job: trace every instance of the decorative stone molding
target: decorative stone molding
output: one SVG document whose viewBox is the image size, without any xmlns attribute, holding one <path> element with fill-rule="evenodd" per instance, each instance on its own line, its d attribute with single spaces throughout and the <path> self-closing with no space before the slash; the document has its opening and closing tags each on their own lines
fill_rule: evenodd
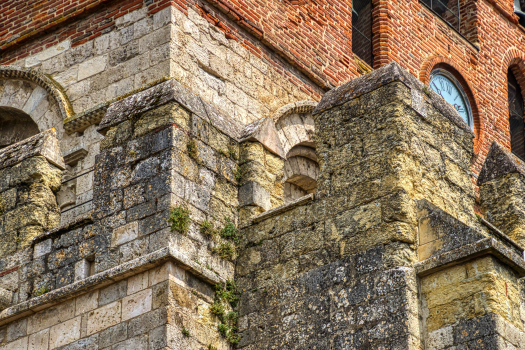
<svg viewBox="0 0 525 350">
<path fill-rule="evenodd" d="M 278 136 L 278 133 L 275 127 L 274 121 L 270 118 L 264 118 L 247 125 L 244 129 L 242 133 L 240 142 L 251 141 L 255 141 L 259 142 L 266 148 L 273 153 L 276 154 L 282 158 L 285 158 L 286 154 L 285 154 Z"/>
<path fill-rule="evenodd" d="M 314 110 L 318 103 L 313 101 L 299 101 L 284 106 L 280 108 L 276 111 L 272 117 L 273 120 L 277 123 L 280 119 L 285 117 L 291 114 L 300 113 L 298 114 L 306 113 L 310 113 Z"/>
<path fill-rule="evenodd" d="M 284 152 L 285 157 L 289 157 L 288 152 L 294 147 L 298 145 L 305 145 L 313 147 L 315 143 L 315 128 L 312 113 L 317 103 L 309 101 L 300 101 L 283 107 L 272 117 L 275 123 L 276 130 Z"/>
<path fill-rule="evenodd" d="M 52 96 L 55 101 L 61 117 L 63 121 L 75 113 L 74 112 L 69 100 L 64 92 L 62 87 L 55 81 L 49 77 L 33 69 L 9 65 L 0 66 L 0 78 L 5 79 L 27 80 L 43 88 L 46 92 Z"/>
</svg>

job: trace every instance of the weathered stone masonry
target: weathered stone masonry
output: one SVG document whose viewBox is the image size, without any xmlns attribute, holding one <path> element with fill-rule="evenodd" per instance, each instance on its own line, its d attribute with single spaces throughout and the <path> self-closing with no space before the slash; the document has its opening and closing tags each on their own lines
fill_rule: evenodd
<svg viewBox="0 0 525 350">
<path fill-rule="evenodd" d="M 524 252 L 520 228 L 522 164 L 495 144 L 479 178 L 482 209 L 488 221 L 475 215 L 475 190 L 471 180 L 474 134 L 451 107 L 395 62 L 327 93 L 319 103 L 295 103 L 266 118 L 244 126 L 172 78 L 105 105 L 97 129 L 103 136 L 93 164 L 93 211 L 59 225 L 57 194 L 65 164 L 53 129 L 3 149 L 0 155 L 0 171 L 10 175 L 2 178 L 2 198 L 7 198 L 1 221 L 2 239 L 7 236 L 0 258 L 0 349 L 228 349 L 233 346 L 221 332 L 222 320 L 216 315 L 217 287 L 235 279 L 241 293 L 238 308 L 239 349 L 291 348 L 344 349 L 390 348 L 395 349 L 524 348 Z M 316 185 L 314 192 L 300 198 L 286 198 L 283 181 L 313 169 Z M 218 231 L 230 222 L 239 228 L 241 239 L 231 260 L 217 250 L 229 240 L 201 229 L 205 221 Z M 186 232 L 170 228 L 169 217 L 179 205 L 189 210 L 189 225 Z M 310 159 L 317 167 L 293 169 L 290 158 Z M 16 213 L 35 207 L 31 221 Z M 22 237 L 12 244 L 11 236 Z"/>
</svg>

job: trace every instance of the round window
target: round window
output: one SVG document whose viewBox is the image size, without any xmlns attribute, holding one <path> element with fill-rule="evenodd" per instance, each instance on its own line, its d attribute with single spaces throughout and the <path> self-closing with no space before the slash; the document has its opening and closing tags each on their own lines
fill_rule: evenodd
<svg viewBox="0 0 525 350">
<path fill-rule="evenodd" d="M 436 69 L 432 71 L 429 85 L 431 89 L 437 93 L 457 110 L 459 114 L 470 127 L 473 128 L 472 113 L 469 101 L 466 94 L 461 85 L 451 73 L 443 69 Z"/>
</svg>

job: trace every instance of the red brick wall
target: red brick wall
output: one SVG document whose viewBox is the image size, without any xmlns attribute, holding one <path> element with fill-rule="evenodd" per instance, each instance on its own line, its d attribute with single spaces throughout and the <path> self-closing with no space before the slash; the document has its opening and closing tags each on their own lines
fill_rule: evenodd
<svg viewBox="0 0 525 350">
<path fill-rule="evenodd" d="M 192 5 L 210 22 L 225 32 L 228 38 L 236 40 L 257 55 L 264 58 L 291 81 L 316 98 L 320 97 L 311 89 L 311 83 L 289 72 L 282 62 L 283 58 L 297 67 L 316 84 L 326 88 L 339 85 L 358 75 L 351 51 L 351 3 L 347 1 L 325 0 L 319 1 L 295 0 L 210 0 L 206 4 L 200 0 L 58 0 L 35 1 L 8 0 L 0 4 L 0 45 L 3 50 L 0 64 L 10 63 L 68 38 L 76 45 L 112 29 L 115 18 L 142 6 L 148 6 L 150 14 L 170 5 L 185 11 Z M 519 66 L 517 77 L 524 91 L 525 31 L 517 25 L 517 17 L 512 13 L 514 0 L 461 0 L 463 17 L 462 37 L 416 0 L 374 0 L 373 16 L 374 68 L 395 60 L 424 82 L 428 82 L 428 76 L 435 65 L 452 66 L 460 73 L 472 100 L 475 117 L 476 147 L 477 156 L 473 161 L 473 170 L 478 173 L 491 143 L 497 141 L 510 148 L 506 74 L 510 65 Z"/>
<path fill-rule="evenodd" d="M 525 60 L 525 32 L 516 25 L 517 19 L 513 13 L 513 0 L 470 0 L 462 10 L 468 14 L 465 19 L 463 34 L 471 41 L 479 44 L 479 51 L 426 8 L 416 1 L 410 0 L 375 0 L 375 11 L 378 15 L 374 33 L 376 57 L 374 66 L 377 67 L 391 61 L 397 61 L 427 84 L 430 72 L 437 65 L 454 67 L 461 75 L 470 90 L 470 99 L 474 101 L 475 134 L 476 132 L 475 149 L 477 154 L 473 162 L 473 171 L 479 173 L 486 154 L 492 142 L 497 141 L 510 149 L 510 137 L 508 117 L 507 84 L 506 79 L 507 71 L 510 65 L 517 65 Z"/>
<path fill-rule="evenodd" d="M 357 74 L 351 51 L 351 1 L 306 0 L 210 0 L 211 6 L 207 6 L 199 0 L 22 0 L 8 0 L 0 3 L 0 48 L 5 52 L 1 62 L 11 61 L 15 56 L 25 55 L 69 38 L 78 45 L 81 41 L 90 40 L 112 26 L 116 18 L 144 5 L 153 13 L 172 5 L 184 11 L 190 6 L 197 5 L 208 20 L 226 32 L 230 38 L 235 38 L 261 56 L 261 49 L 238 30 L 240 26 L 298 68 L 310 78 L 325 89 L 339 85 Z M 46 36 L 45 42 L 35 45 L 28 45 L 24 43 L 39 36 L 43 31 L 50 32 L 54 30 L 59 31 L 58 35 Z M 221 21 L 218 9 L 234 21 Z M 79 23 L 76 18 L 89 16 L 90 20 Z M 56 29 L 64 26 L 65 22 L 68 30 Z M 17 54 L 10 53 L 16 48 Z M 77 21 L 72 25 L 67 22 Z M 89 13 L 96 13 L 95 17 Z"/>
</svg>

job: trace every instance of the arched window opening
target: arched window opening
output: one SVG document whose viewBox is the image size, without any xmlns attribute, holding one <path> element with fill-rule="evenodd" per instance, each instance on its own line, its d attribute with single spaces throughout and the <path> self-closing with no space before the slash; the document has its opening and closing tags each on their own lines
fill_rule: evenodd
<svg viewBox="0 0 525 350">
<path fill-rule="evenodd" d="M 524 111 L 524 103 L 520 86 L 513 72 L 509 69 L 507 74 L 508 88 L 509 121 L 510 126 L 511 146 L 511 151 L 516 155 L 525 161 L 525 134 Z"/>
<path fill-rule="evenodd" d="M 285 203 L 288 203 L 311 193 L 316 193 L 317 181 L 319 174 L 319 168 L 314 148 L 302 145 L 297 145 L 290 150 L 284 165 L 284 199 Z"/>
<path fill-rule="evenodd" d="M 372 0 L 354 0 L 352 11 L 352 49 L 355 54 L 370 66 L 373 66 L 372 39 Z"/>
<path fill-rule="evenodd" d="M 0 149 L 30 137 L 39 133 L 40 132 L 37 125 L 29 115 L 20 110 L 10 107 L 0 107 Z"/>
</svg>

